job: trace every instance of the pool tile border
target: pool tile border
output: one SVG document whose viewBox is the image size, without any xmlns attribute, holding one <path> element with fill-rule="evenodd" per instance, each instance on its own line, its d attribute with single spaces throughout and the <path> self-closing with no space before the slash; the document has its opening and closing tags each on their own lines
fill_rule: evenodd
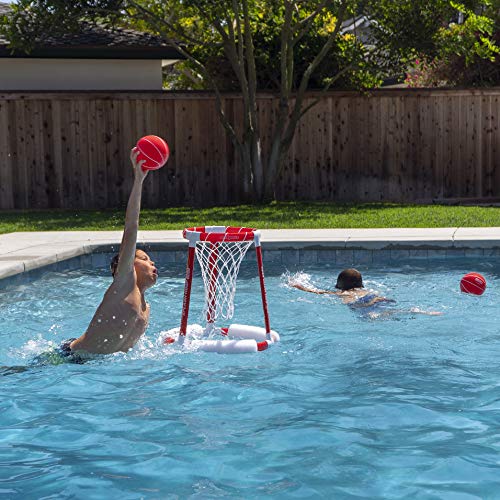
<svg viewBox="0 0 500 500">
<path fill-rule="evenodd" d="M 262 230 L 262 237 L 264 262 L 281 264 L 287 266 L 333 264 L 340 266 L 358 266 L 418 260 L 463 258 L 500 258 L 500 227 L 490 228 L 432 228 L 370 229 Z M 108 266 L 110 256 L 118 251 L 122 235 L 121 231 L 85 232 L 15 233 L 0 235 L 0 284 L 30 281 L 46 271 L 65 271 L 84 267 L 103 268 Z M 147 250 L 159 265 L 185 263 L 187 256 L 187 244 L 179 231 L 139 231 L 138 246 Z M 254 254 L 250 252 L 247 259 L 255 259 Z"/>
</svg>

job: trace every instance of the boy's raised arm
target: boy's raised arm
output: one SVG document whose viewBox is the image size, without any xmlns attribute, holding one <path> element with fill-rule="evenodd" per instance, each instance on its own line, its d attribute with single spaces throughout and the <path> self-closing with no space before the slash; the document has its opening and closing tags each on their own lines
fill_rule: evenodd
<svg viewBox="0 0 500 500">
<path fill-rule="evenodd" d="M 132 190 L 130 194 L 126 212 L 125 225 L 122 240 L 120 247 L 118 264 L 116 270 L 115 277 L 123 276 L 128 273 L 132 273 L 134 268 L 133 266 L 135 257 L 139 218 L 141 204 L 142 186 L 143 182 L 147 175 L 148 171 L 143 171 L 141 167 L 145 160 L 137 161 L 138 149 L 132 148 L 130 157 L 134 171 L 134 181 Z"/>
</svg>

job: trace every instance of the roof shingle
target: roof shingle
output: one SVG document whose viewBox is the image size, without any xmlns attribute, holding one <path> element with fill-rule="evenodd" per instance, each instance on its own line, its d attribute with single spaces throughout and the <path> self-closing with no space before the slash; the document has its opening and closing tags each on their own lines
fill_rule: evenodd
<svg viewBox="0 0 500 500">
<path fill-rule="evenodd" d="M 8 46 L 8 41 L 0 34 L 0 57 L 55 57 L 84 58 L 114 58 L 127 59 L 131 58 L 144 59 L 179 59 L 183 58 L 177 51 L 160 37 L 147 33 L 119 27 L 110 28 L 100 25 L 93 25 L 89 23 L 82 23 L 79 31 L 75 33 L 69 33 L 59 36 L 47 37 L 28 54 L 21 52 L 12 53 Z M 0 15 L 10 12 L 10 4 L 0 2 Z"/>
</svg>

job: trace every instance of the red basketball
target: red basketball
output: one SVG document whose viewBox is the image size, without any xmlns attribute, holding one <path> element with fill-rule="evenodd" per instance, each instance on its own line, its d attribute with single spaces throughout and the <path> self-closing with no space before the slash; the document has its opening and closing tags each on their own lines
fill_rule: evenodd
<svg viewBox="0 0 500 500">
<path fill-rule="evenodd" d="M 161 137 L 151 135 L 140 138 L 136 146 L 139 151 L 137 158 L 138 161 L 145 160 L 144 164 L 142 166 L 143 170 L 156 170 L 162 167 L 167 162 L 170 153 L 168 145 Z"/>
<path fill-rule="evenodd" d="M 471 272 L 462 277 L 460 284 L 460 290 L 463 292 L 472 294 L 477 295 L 482 295 L 486 288 L 486 281 L 484 277 L 479 273 Z"/>
</svg>

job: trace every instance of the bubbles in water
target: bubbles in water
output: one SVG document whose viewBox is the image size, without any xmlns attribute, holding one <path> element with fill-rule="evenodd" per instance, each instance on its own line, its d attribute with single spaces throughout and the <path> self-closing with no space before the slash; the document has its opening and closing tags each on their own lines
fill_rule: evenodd
<svg viewBox="0 0 500 500">
<path fill-rule="evenodd" d="M 55 324 L 53 324 L 49 329 L 50 332 L 54 334 L 57 334 L 57 330 L 59 325 Z"/>
</svg>

